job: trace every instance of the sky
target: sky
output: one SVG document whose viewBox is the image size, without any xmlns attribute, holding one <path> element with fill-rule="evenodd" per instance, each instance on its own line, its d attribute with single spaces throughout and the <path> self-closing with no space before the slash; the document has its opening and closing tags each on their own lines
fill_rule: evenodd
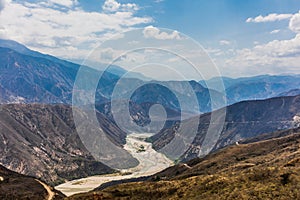
<svg viewBox="0 0 300 200">
<path fill-rule="evenodd" d="M 0 38 L 15 40 L 35 50 L 73 61 L 90 60 L 90 63 L 109 63 L 113 60 L 123 55 L 121 60 L 114 62 L 128 70 L 133 70 L 134 66 L 140 66 L 151 63 L 156 63 L 156 70 L 163 66 L 172 66 L 177 73 L 191 72 L 183 75 L 196 79 L 193 70 L 188 70 L 184 60 L 193 61 L 195 65 L 203 65 L 199 69 L 205 78 L 219 75 L 232 77 L 251 76 L 262 74 L 300 74 L 300 0 L 294 0 L 192 0 L 47 0 L 0 0 Z M 133 48 L 150 47 L 154 45 L 169 52 L 144 50 L 132 52 Z M 99 51 L 99 56 L 90 56 L 96 47 Z M 170 78 L 169 72 L 163 75 L 162 69 L 160 75 Z M 148 76 L 157 76 L 154 69 Z M 207 58 L 203 58 L 203 49 L 207 54 Z M 210 70 L 213 64 L 217 69 Z M 207 64 L 210 58 L 212 63 Z M 124 56 L 124 52 L 128 53 Z"/>
</svg>

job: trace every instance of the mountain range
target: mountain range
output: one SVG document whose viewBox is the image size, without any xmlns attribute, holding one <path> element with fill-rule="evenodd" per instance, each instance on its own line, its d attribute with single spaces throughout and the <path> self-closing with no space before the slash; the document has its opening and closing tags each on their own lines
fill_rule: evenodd
<svg viewBox="0 0 300 200">
<path fill-rule="evenodd" d="M 55 103 L 72 104 L 72 95 L 77 76 L 77 73 L 80 67 L 84 69 L 87 81 L 91 77 L 102 76 L 99 82 L 95 93 L 96 97 L 96 104 L 104 104 L 109 105 L 111 100 L 113 91 L 116 85 L 121 78 L 122 72 L 115 70 L 111 70 L 117 74 L 112 74 L 109 70 L 102 72 L 86 66 L 82 66 L 31 50 L 22 45 L 12 41 L 4 40 L 0 40 L 0 60 L 1 64 L 0 69 L 1 74 L 0 81 L 0 102 L 5 103 L 44 103 L 51 104 Z M 182 97 L 183 101 L 187 101 L 189 97 L 186 93 L 186 89 L 187 85 L 193 89 L 200 108 L 186 108 L 185 112 L 207 112 L 211 110 L 212 105 L 209 98 L 209 94 L 212 93 L 222 100 L 225 97 L 221 93 L 211 90 L 210 91 L 194 81 L 193 82 L 177 81 L 163 82 L 168 88 L 172 88 L 174 91 L 167 90 L 167 93 L 161 91 L 161 87 L 151 87 L 151 85 L 160 85 L 161 82 L 140 80 L 136 78 L 122 78 L 124 85 L 121 86 L 122 93 L 117 94 L 117 99 L 124 99 L 124 96 L 128 96 L 131 87 L 137 83 L 141 85 L 149 85 L 149 87 L 142 87 L 138 88 L 140 92 L 135 92 L 131 100 L 139 104 L 142 102 L 147 102 L 151 105 L 158 103 L 164 103 L 165 109 L 178 110 L 182 110 L 181 106 L 175 103 L 174 92 Z M 145 92 L 153 94 L 157 94 L 156 98 L 144 95 Z M 136 112 L 131 115 L 138 115 L 146 110 Z M 145 119 L 140 119 L 147 122 L 147 115 Z M 105 114 L 104 109 L 99 111 Z M 118 66 L 111 66 L 114 69 Z M 218 104 L 217 101 L 212 103 Z"/>
<path fill-rule="evenodd" d="M 258 100 L 270 98 L 278 96 L 290 96 L 290 95 L 294 96 L 300 94 L 298 91 L 300 86 L 300 75 L 273 75 L 275 76 L 267 75 L 262 75 L 258 76 L 250 77 L 235 78 L 221 77 L 217 78 L 213 78 L 209 80 L 205 81 L 198 82 L 204 86 L 209 85 L 214 89 L 219 90 L 217 87 L 217 83 L 221 80 L 224 84 L 225 90 L 228 102 L 228 104 L 232 104 L 238 102 L 248 100 Z"/>
<path fill-rule="evenodd" d="M 100 128 L 92 125 L 91 130 L 99 130 L 117 147 L 122 149 L 126 142 L 127 132 L 118 126 L 112 104 L 129 103 L 129 120 L 122 123 L 135 123 L 141 127 L 145 127 L 155 119 L 162 120 L 160 115 L 150 117 L 151 105 L 160 104 L 166 109 L 167 120 L 162 130 L 148 139 L 155 150 L 160 151 L 179 133 L 188 136 L 192 126 L 197 126 L 196 136 L 185 152 L 175 160 L 181 163 L 150 178 L 151 180 L 166 179 L 169 183 L 149 183 L 158 199 L 186 195 L 177 184 L 184 188 L 193 187 L 186 182 L 200 181 L 213 191 L 223 176 L 227 181 L 223 191 L 225 195 L 230 183 L 237 184 L 234 180 L 243 180 L 239 175 L 233 174 L 234 179 L 229 178 L 234 171 L 242 174 L 254 172 L 245 170 L 256 169 L 260 159 L 267 159 L 272 154 L 281 152 L 286 146 L 280 146 L 276 150 L 274 145 L 275 141 L 291 145 L 292 149 L 296 147 L 290 138 L 297 140 L 299 136 L 286 136 L 295 133 L 291 131 L 282 133 L 277 131 L 296 130 L 300 125 L 300 75 L 271 76 L 267 75 L 234 79 L 222 77 L 204 81 L 161 81 L 149 80 L 138 73 L 123 79 L 122 77 L 127 71 L 115 65 L 112 69 L 104 72 L 34 51 L 14 41 L 0 40 L 0 151 L 0 176 L 4 177 L 4 182 L 0 182 L 0 190 L 10 195 L 11 189 L 4 184 L 11 184 L 9 176 L 17 178 L 15 188 L 20 180 L 26 179 L 40 195 L 46 198 L 45 187 L 31 177 L 35 177 L 51 185 L 56 185 L 65 181 L 95 175 L 117 172 L 102 162 L 89 150 L 80 137 L 90 133 L 84 127 L 85 123 L 91 125 L 89 117 L 81 121 L 80 135 L 74 121 L 74 108 L 79 115 L 84 116 L 89 110 L 82 110 L 72 107 L 72 98 L 75 91 L 87 98 L 85 91 L 73 90 L 78 71 L 83 68 L 87 75 L 86 79 L 102 75 L 95 92 L 95 100 L 92 107 L 96 108 L 96 117 Z M 202 153 L 211 151 L 202 147 L 213 115 L 217 116 L 220 113 L 226 113 L 225 120 L 220 133 L 210 154 L 203 158 L 198 158 Z M 123 160 L 111 161 L 120 166 L 135 167 L 139 162 L 128 153 Z M 122 195 L 127 198 L 128 194 L 122 188 L 119 192 L 114 188 L 95 194 L 117 198 Z M 274 160 L 257 167 L 258 170 L 268 170 L 276 164 Z M 221 159 L 229 159 L 235 152 L 238 159 L 231 163 L 222 163 Z M 221 80 L 225 84 L 225 95 L 214 84 Z M 138 194 L 128 189 L 138 198 L 146 192 L 135 184 Z M 287 158 L 282 158 L 282 164 L 292 162 L 292 154 Z M 280 180 L 284 168 L 273 174 Z M 247 150 L 257 150 L 257 155 L 242 153 Z M 24 191 L 28 197 L 34 199 L 35 194 Z M 194 95 L 197 104 L 192 104 L 190 98 Z M 10 170 L 30 176 L 26 177 L 9 171 Z M 112 95 L 117 86 L 121 92 Z M 270 144 L 265 152 L 262 144 Z M 92 198 L 89 194 L 77 198 Z M 190 178 L 201 174 L 205 177 L 198 178 Z M 161 192 L 155 190 L 157 186 L 163 188 Z M 215 96 L 216 101 L 211 101 L 210 96 Z M 256 144 L 242 145 L 248 141 Z M 210 179 L 213 173 L 219 174 L 214 178 Z M 271 140 L 266 143 L 260 142 L 267 139 Z M 297 176 L 289 181 L 299 180 Z M 253 159 L 259 159 L 254 164 Z M 153 132 L 151 128 L 146 132 Z M 274 140 L 278 136 L 282 139 Z M 213 88 L 207 88 L 208 84 Z M 232 147 L 236 143 L 238 147 Z M 293 165 L 298 166 L 297 161 Z"/>
<path fill-rule="evenodd" d="M 99 104 L 110 102 L 114 88 L 120 79 L 125 84 L 120 87 L 124 94 L 117 94 L 117 99 L 122 99 L 130 90 L 129 88 L 138 83 L 146 86 L 137 88 L 139 92 L 135 92 L 131 100 L 138 103 L 143 102 L 150 102 L 150 104 L 163 103 L 165 107 L 174 110 L 180 110 L 185 112 L 204 113 L 212 111 L 212 108 L 216 109 L 225 106 L 223 102 L 226 95 L 227 103 L 231 104 L 245 100 L 265 99 L 281 95 L 292 90 L 298 89 L 300 86 L 299 76 L 295 75 L 271 76 L 267 75 L 234 79 L 225 77 L 215 78 L 209 80 L 197 82 L 193 81 L 188 82 L 193 91 L 199 104 L 199 108 L 190 108 L 186 110 L 175 103 L 178 95 L 182 96 L 184 102 L 189 100 L 191 94 L 186 94 L 186 90 L 187 85 L 185 81 L 170 81 L 162 82 L 144 80 L 146 79 L 141 75 L 141 79 L 129 77 L 130 78 L 120 78 L 126 71 L 117 66 L 111 66 L 103 73 L 91 68 L 60 59 L 53 56 L 43 54 L 29 49 L 23 45 L 13 41 L 7 40 L 0 40 L 1 71 L 0 88 L 1 102 L 6 103 L 22 102 L 27 103 L 62 103 L 71 104 L 73 88 L 77 73 L 81 66 L 88 71 L 87 75 L 103 74 L 99 82 L 96 93 L 96 103 Z M 218 93 L 219 88 L 214 88 L 220 80 L 224 83 L 226 94 Z M 166 85 L 167 88 L 172 89 L 165 92 L 161 92 L 163 88 L 153 85 Z M 144 95 L 145 93 L 156 94 L 157 98 L 149 97 Z M 215 96 L 215 102 L 210 102 L 210 96 Z M 207 84 L 213 88 L 208 89 L 206 89 Z M 100 69 L 103 64 L 98 64 Z"/>
</svg>

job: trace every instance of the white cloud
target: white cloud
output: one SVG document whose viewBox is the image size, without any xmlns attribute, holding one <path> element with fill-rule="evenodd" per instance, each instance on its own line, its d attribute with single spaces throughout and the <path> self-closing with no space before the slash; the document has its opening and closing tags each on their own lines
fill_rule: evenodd
<svg viewBox="0 0 300 200">
<path fill-rule="evenodd" d="M 103 49 L 100 56 L 101 56 L 100 60 L 102 60 L 110 62 L 113 60 L 114 56 L 114 50 L 111 48 L 106 48 L 108 49 Z"/>
<path fill-rule="evenodd" d="M 205 49 L 205 50 L 209 55 L 214 57 L 215 58 L 221 56 L 223 56 L 225 52 L 220 49 L 208 48 Z"/>
<path fill-rule="evenodd" d="M 76 0 L 49 0 L 49 3 L 51 3 L 60 5 L 68 7 L 70 7 L 74 6 L 78 4 L 78 1 Z"/>
<path fill-rule="evenodd" d="M 231 56 L 232 57 L 227 58 L 225 68 L 224 73 L 236 73 L 236 75 L 250 75 L 265 74 L 267 73 L 272 74 L 276 74 L 284 72 L 287 73 L 300 73 L 300 12 L 295 14 L 288 14 L 285 16 L 290 16 L 289 27 L 295 34 L 294 38 L 289 39 L 279 40 L 275 40 L 262 44 L 255 43 L 254 48 L 247 48 L 235 50 Z M 275 30 L 270 33 L 277 33 L 281 30 Z"/>
<path fill-rule="evenodd" d="M 106 11 L 110 11 L 112 12 L 117 11 L 120 7 L 121 4 L 113 0 L 106 0 L 103 6 L 102 5 L 102 9 Z"/>
<path fill-rule="evenodd" d="M 105 11 L 109 12 L 126 11 L 135 11 L 139 10 L 139 8 L 136 4 L 132 3 L 122 4 L 114 0 L 106 0 L 103 5 L 102 8 Z"/>
<path fill-rule="evenodd" d="M 51 2 L 47 1 L 40 1 L 34 4 L 27 2 L 16 2 L 12 1 L 6 4 L 0 15 L 1 20 L 0 29 L 0 38 L 5 38 L 15 40 L 28 46 L 33 49 L 46 53 L 69 59 L 75 58 L 82 59 L 100 42 L 117 34 L 124 31 L 129 30 L 140 25 L 149 24 L 153 20 L 149 17 L 136 17 L 134 11 L 119 11 L 111 13 L 99 12 L 87 12 L 81 9 L 80 5 L 77 1 L 67 0 L 51 0 Z M 125 7 L 121 3 L 120 7 Z M 124 4 L 129 8 L 129 4 Z M 64 6 L 59 6 L 64 4 Z"/>
<path fill-rule="evenodd" d="M 230 45 L 232 43 L 230 41 L 226 40 L 223 40 L 219 41 L 219 44 L 222 45 Z"/>
<path fill-rule="evenodd" d="M 246 48 L 235 51 L 235 55 L 231 58 L 227 59 L 226 66 L 233 72 L 240 73 L 244 75 L 252 75 L 268 73 L 274 74 L 283 72 L 290 73 L 300 73 L 300 33 L 292 39 L 288 40 L 275 40 L 268 43 L 264 44 L 257 45 L 252 48 Z"/>
<path fill-rule="evenodd" d="M 294 14 L 289 23 L 289 28 L 296 33 L 300 33 L 300 10 L 299 13 Z"/>
<path fill-rule="evenodd" d="M 270 34 L 276 34 L 280 32 L 280 30 L 278 29 L 276 29 L 272 31 L 271 30 Z"/>
<path fill-rule="evenodd" d="M 178 32 L 176 31 L 174 31 L 170 33 L 165 32 L 161 32 L 158 28 L 152 26 L 148 26 L 144 28 L 143 33 L 145 38 L 153 38 L 161 40 L 170 40 L 175 39 L 180 40 L 181 38 Z"/>
<path fill-rule="evenodd" d="M 270 22 L 285 20 L 289 19 L 294 15 L 290 14 L 279 14 L 274 13 L 270 14 L 266 16 L 264 16 L 260 15 L 254 18 L 249 18 L 245 21 L 249 23 L 251 22 L 255 23 Z"/>
</svg>

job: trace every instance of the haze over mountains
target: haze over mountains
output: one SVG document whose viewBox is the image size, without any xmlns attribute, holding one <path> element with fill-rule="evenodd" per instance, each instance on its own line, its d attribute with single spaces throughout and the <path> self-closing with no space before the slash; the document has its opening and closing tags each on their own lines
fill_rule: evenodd
<svg viewBox="0 0 300 200">
<path fill-rule="evenodd" d="M 256 100 L 269 98 L 279 96 L 295 96 L 299 94 L 298 92 L 300 84 L 300 75 L 278 75 L 274 76 L 266 75 L 259 75 L 261 76 L 236 78 L 236 79 L 225 77 L 221 77 L 224 84 L 227 96 L 228 104 L 230 104 L 246 100 Z M 213 78 L 205 82 L 200 80 L 200 83 L 205 86 L 209 84 L 211 87 L 215 88 L 217 87 L 216 83 L 218 82 L 220 78 Z"/>
<path fill-rule="evenodd" d="M 28 103 L 32 102 L 39 103 L 64 103 L 71 104 L 73 86 L 76 78 L 76 74 L 80 65 L 65 61 L 49 55 L 45 55 L 31 50 L 20 44 L 9 40 L 0 40 L 1 70 L 0 91 L 1 102 L 7 103 L 12 102 L 23 102 Z M 266 75 L 254 77 L 233 79 L 222 77 L 225 86 L 227 99 L 229 104 L 235 103 L 244 100 L 264 99 L 278 96 L 285 92 L 298 89 L 300 85 L 299 76 L 294 75 L 286 76 L 273 76 Z M 140 93 L 135 93 L 136 96 L 131 98 L 138 102 L 164 103 L 166 107 L 174 109 L 180 110 L 180 106 L 168 101 L 173 92 L 185 96 L 184 82 L 176 81 L 171 81 L 164 83 L 175 91 L 169 91 L 166 96 L 166 94 L 159 91 L 162 87 L 140 88 Z M 112 70 L 108 69 L 103 75 L 99 83 L 96 95 L 96 100 L 98 104 L 105 103 L 110 100 L 113 90 L 120 78 L 124 70 L 114 70 L 118 66 L 112 66 Z M 200 110 L 194 110 L 191 107 L 190 111 L 205 113 L 211 111 L 211 103 L 208 95 L 213 95 L 220 96 L 216 98 L 222 98 L 224 94 L 217 92 L 218 88 L 207 90 L 206 85 L 204 81 L 196 82 L 191 80 L 190 84 L 196 94 L 199 104 Z M 126 91 L 126 87 L 128 87 L 136 82 L 151 83 L 161 83 L 159 82 L 149 82 L 133 78 L 129 78 L 126 85 L 121 88 Z M 143 97 L 143 93 L 156 93 L 160 100 Z M 219 78 L 214 78 L 206 81 L 213 87 Z M 91 68 L 84 67 L 92 74 L 102 74 Z M 218 105 L 218 102 L 212 102 Z M 173 103 L 176 100 L 172 99 Z"/>
</svg>

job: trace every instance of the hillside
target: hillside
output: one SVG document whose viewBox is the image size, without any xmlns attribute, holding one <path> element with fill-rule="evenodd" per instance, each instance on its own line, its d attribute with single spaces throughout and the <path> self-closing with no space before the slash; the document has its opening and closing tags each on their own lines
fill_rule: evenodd
<svg viewBox="0 0 300 200">
<path fill-rule="evenodd" d="M 220 134 L 220 136 L 217 140 L 213 150 L 216 150 L 244 139 L 252 138 L 265 133 L 273 132 L 279 130 L 289 129 L 298 126 L 297 116 L 300 116 L 300 96 L 293 97 L 280 97 L 264 100 L 240 102 L 227 107 L 226 112 L 225 122 Z M 171 128 L 165 129 L 150 138 L 153 143 L 154 148 L 158 150 L 164 147 L 174 136 L 174 134 L 179 133 L 182 135 L 189 135 L 191 125 L 199 122 L 197 134 L 192 144 L 182 157 L 180 159 L 186 161 L 191 159 L 197 157 L 200 152 L 200 148 L 202 144 L 210 123 L 212 113 L 208 113 L 197 117 L 186 120 L 181 123 L 179 128 L 174 126 Z M 221 111 L 213 111 L 217 114 Z M 206 148 L 201 150 L 205 152 Z"/>
<path fill-rule="evenodd" d="M 97 162 L 83 144 L 76 131 L 73 119 L 72 110 L 70 106 L 60 105 L 24 104 L 13 104 L 9 105 L 2 105 L 0 112 L 0 163 L 6 167 L 17 172 L 28 175 L 40 178 L 49 183 L 56 183 L 60 182 L 64 179 L 73 179 L 97 174 L 101 174 L 114 172 L 115 171 L 100 162 Z M 117 145 L 124 144 L 125 140 L 126 134 L 109 121 L 99 113 L 98 117 L 99 123 L 104 130 L 108 138 Z"/>
<path fill-rule="evenodd" d="M 84 194 L 80 194 L 69 197 L 68 199 L 170 199 L 298 199 L 300 194 L 300 185 L 298 184 L 300 180 L 300 153 L 299 149 L 300 137 L 300 129 L 296 129 L 294 134 L 278 138 L 253 143 L 234 145 L 218 151 L 207 156 L 201 159 L 196 159 L 184 164 L 180 164 L 169 168 L 153 176 L 151 180 L 145 182 L 129 183 L 109 187 L 101 191 L 96 191 Z"/>
<path fill-rule="evenodd" d="M 10 92 L 11 96 L 1 95 L 1 102 L 13 102 L 14 98 L 19 98 L 21 102 L 28 102 L 59 103 L 70 102 L 74 78 L 77 72 L 78 66 L 74 64 L 72 67 L 53 62 L 44 58 L 34 57 L 21 54 L 10 49 L 0 47 L 1 62 L 0 71 L 1 71 L 0 84 L 3 88 Z"/>
<path fill-rule="evenodd" d="M 46 200 L 51 199 L 56 200 L 63 199 L 64 197 L 65 196 L 61 193 L 48 186 L 44 183 L 32 177 L 22 175 L 15 172 L 11 171 L 0 165 L 0 199 L 11 200 L 19 199 L 42 200 Z"/>
</svg>

